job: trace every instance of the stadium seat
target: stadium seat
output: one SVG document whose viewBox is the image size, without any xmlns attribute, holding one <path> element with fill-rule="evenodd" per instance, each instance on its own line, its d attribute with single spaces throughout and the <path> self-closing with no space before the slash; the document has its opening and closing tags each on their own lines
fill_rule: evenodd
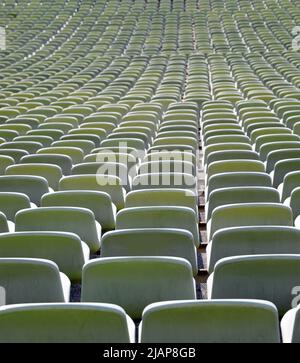
<svg viewBox="0 0 300 363">
<path fill-rule="evenodd" d="M 198 203 L 196 195 L 192 191 L 181 189 L 154 189 L 136 190 L 131 192 L 127 194 L 125 201 L 125 207 L 127 208 L 149 206 L 179 206 L 191 208 L 195 211 L 196 216 L 198 216 Z"/>
<path fill-rule="evenodd" d="M 243 203 L 239 204 L 229 204 L 215 208 L 212 214 L 211 220 L 208 223 L 207 229 L 209 238 L 210 240 L 216 231 L 225 228 L 243 226 L 271 225 L 288 226 L 293 226 L 293 217 L 291 208 L 278 203 Z"/>
<path fill-rule="evenodd" d="M 35 205 L 32 203 L 30 203 L 30 200 L 27 195 L 21 193 L 11 192 L 0 192 L 0 210 L 6 217 L 8 221 L 10 221 L 14 222 L 16 213 L 21 210 L 30 208 Z"/>
<path fill-rule="evenodd" d="M 211 241 L 208 245 L 206 250 L 207 254 L 207 261 L 209 274 L 213 272 L 216 263 L 223 258 L 227 257 L 243 255 L 272 254 L 272 253 L 281 254 L 299 254 L 299 247 L 298 243 L 300 232 L 297 228 L 282 226 L 248 226 L 242 227 L 238 226 L 233 228 L 225 228 L 220 230 L 215 233 Z"/>
<path fill-rule="evenodd" d="M 0 258 L 0 282 L 1 286 L 5 288 L 5 301 L 6 305 L 14 304 L 31 303 L 60 302 L 69 302 L 70 286 L 70 282 L 66 275 L 62 274 L 55 263 L 48 260 L 24 258 Z"/>
<path fill-rule="evenodd" d="M 86 208 L 90 210 L 94 213 L 96 221 L 98 221 L 102 227 L 103 231 L 111 230 L 115 228 L 116 213 L 116 207 L 112 203 L 110 196 L 106 193 L 97 191 L 89 191 L 81 190 L 75 191 L 65 191 L 45 194 L 42 198 L 41 203 L 41 207 L 58 207 L 58 206 Z M 1 193 L 0 198 L 1 200 Z"/>
<path fill-rule="evenodd" d="M 15 160 L 11 156 L 1 155 L 0 156 L 0 175 L 4 175 L 7 168 L 8 167 L 15 164 Z"/>
<path fill-rule="evenodd" d="M 95 191 L 104 192 L 110 195 L 112 202 L 114 203 L 118 210 L 124 208 L 125 200 L 125 196 L 126 192 L 122 186 L 122 182 L 121 179 L 115 176 L 98 174 L 96 176 L 92 175 L 77 175 L 65 177 L 60 180 L 59 189 L 60 191 L 75 190 L 90 190 Z"/>
<path fill-rule="evenodd" d="M 288 255 L 272 254 L 270 255 L 242 256 L 223 258 L 215 265 L 214 273 L 209 277 L 208 286 L 208 294 L 210 299 L 257 299 L 270 301 L 275 304 L 281 317 L 290 309 L 293 298 L 292 292 L 295 286 L 297 286 L 299 277 L 300 259 L 299 255 Z"/>
<path fill-rule="evenodd" d="M 191 232 L 194 239 L 195 246 L 198 247 L 200 243 L 200 239 L 198 225 L 198 221 L 193 210 L 187 207 L 160 206 L 156 207 L 149 206 L 151 207 L 138 207 L 126 208 L 118 212 L 116 222 L 116 229 L 149 228 L 177 228 Z"/>
<path fill-rule="evenodd" d="M 3 343 L 107 343 L 133 343 L 135 340 L 135 327 L 133 322 L 120 307 L 112 304 L 80 303 L 71 303 L 67 304 L 55 303 L 45 303 L 43 304 L 23 304 L 6 306 L 0 307 L 0 342 Z"/>
<path fill-rule="evenodd" d="M 83 267 L 82 288 L 81 302 L 95 302 L 100 301 L 106 303 L 113 303 L 123 307 L 127 314 L 134 319 L 140 319 L 144 308 L 151 303 L 160 301 L 171 300 L 189 299 L 192 300 L 196 298 L 195 286 L 192 274 L 192 268 L 188 261 L 179 258 L 169 257 L 111 257 L 89 262 Z M 130 290 L 130 294 L 126 293 Z"/>
<path fill-rule="evenodd" d="M 189 261 L 192 267 L 194 276 L 198 274 L 198 269 L 196 251 L 192 234 L 190 232 L 179 229 L 161 228 L 162 229 L 150 228 L 140 228 L 136 229 L 130 229 L 118 230 L 106 233 L 103 237 L 101 243 L 101 257 L 143 256 L 167 256 L 184 258 Z"/>
<path fill-rule="evenodd" d="M 36 176 L 20 176 L 0 176 L 0 193 L 7 192 L 18 193 L 22 193 L 28 196 L 31 201 L 38 206 L 40 206 L 41 197 L 45 194 L 49 192 L 49 187 L 47 182 L 44 178 Z"/>
<path fill-rule="evenodd" d="M 232 343 L 280 343 L 280 335 L 278 315 L 276 307 L 270 302 L 259 300 L 221 300 L 195 301 L 186 301 L 154 303 L 146 307 L 143 312 L 142 321 L 140 325 L 139 338 L 139 343 Z"/>
<path fill-rule="evenodd" d="M 37 258 L 50 260 L 54 262 L 58 265 L 60 271 L 67 275 L 72 282 L 77 282 L 81 280 L 81 273 L 83 265 L 88 261 L 90 252 L 88 246 L 83 242 L 75 234 L 58 232 L 21 232 L 17 233 L 4 233 L 0 235 L 0 258 L 15 258 L 19 257 L 26 258 Z"/>
<path fill-rule="evenodd" d="M 44 208 L 30 209 L 23 210 L 17 213 L 16 218 L 16 232 L 35 231 L 54 231 L 69 232 L 77 234 L 81 239 L 84 242 L 89 246 L 91 252 L 95 252 L 99 250 L 100 246 L 101 232 L 101 225 L 95 221 L 95 215 L 89 210 L 84 208 L 64 207 L 42 207 Z"/>
<path fill-rule="evenodd" d="M 60 167 L 56 165 L 51 164 L 29 163 L 21 164 L 9 166 L 6 170 L 5 175 L 29 175 L 42 177 L 46 179 L 50 187 L 54 190 L 58 190 L 59 181 L 62 177 L 62 171 Z"/>
<path fill-rule="evenodd" d="M 208 182 L 206 193 L 207 199 L 208 199 L 210 195 L 214 190 L 222 188 L 239 187 L 272 187 L 272 181 L 270 176 L 265 173 L 249 172 L 230 172 L 226 173 L 217 174 L 211 177 Z"/>
<path fill-rule="evenodd" d="M 65 177 L 71 174 L 72 165 L 72 160 L 69 156 L 65 155 L 55 154 L 35 154 L 33 155 L 28 155 L 21 158 L 20 163 L 25 164 L 25 163 L 34 164 L 51 164 L 56 165 L 61 168 L 62 173 Z"/>
<path fill-rule="evenodd" d="M 223 188 L 217 189 L 211 192 L 209 198 L 207 205 L 206 212 L 206 219 L 209 220 L 215 208 L 228 204 L 251 203 L 280 203 L 280 197 L 279 193 L 276 189 L 272 188 L 262 187 L 233 187 L 229 188 Z"/>
</svg>

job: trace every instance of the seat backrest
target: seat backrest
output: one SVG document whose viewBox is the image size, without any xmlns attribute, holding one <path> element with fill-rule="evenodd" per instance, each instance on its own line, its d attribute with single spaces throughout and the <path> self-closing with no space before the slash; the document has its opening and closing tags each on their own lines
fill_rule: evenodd
<svg viewBox="0 0 300 363">
<path fill-rule="evenodd" d="M 64 207 L 42 207 L 42 208 L 22 210 L 16 214 L 16 232 L 31 231 L 54 231 L 69 232 L 77 234 L 90 248 L 92 252 L 99 250 L 100 244 L 100 236 L 96 226 L 94 214 L 89 210 L 84 208 Z"/>
<path fill-rule="evenodd" d="M 152 228 L 139 228 L 137 229 L 116 230 L 104 234 L 101 243 L 101 257 L 141 256 L 167 256 L 184 258 L 190 262 L 193 270 L 193 274 L 197 276 L 198 270 L 196 251 L 192 234 L 187 231 L 176 229 L 170 229 L 164 228 L 160 229 Z"/>
<path fill-rule="evenodd" d="M 256 152 L 248 150 L 224 150 L 222 151 L 211 152 L 207 159 L 207 163 L 208 165 L 213 162 L 219 161 L 234 160 L 242 159 L 243 160 L 259 160 L 259 156 Z"/>
<path fill-rule="evenodd" d="M 86 244 L 83 248 L 83 244 L 78 236 L 74 234 L 65 232 L 32 232 L 6 233 L 0 235 L 0 258 L 15 258 L 19 257 L 28 258 L 37 258 L 50 260 L 56 263 L 61 271 L 69 277 L 71 281 L 77 282 L 81 280 L 81 272 L 86 258 L 84 254 L 90 253 Z"/>
<path fill-rule="evenodd" d="M 22 157 L 21 161 L 20 162 L 24 164 L 28 163 L 31 164 L 31 163 L 38 164 L 51 164 L 59 166 L 61 168 L 63 175 L 70 175 L 73 163 L 72 165 L 72 160 L 69 156 L 65 155 L 55 154 L 36 154 L 34 155 L 29 155 Z"/>
<path fill-rule="evenodd" d="M 52 261 L 40 259 L 16 258 L 0 258 L 0 284 L 5 290 L 5 296 L 6 304 L 34 303 L 55 302 L 65 302 L 65 298 L 59 270 L 57 265 Z"/>
<path fill-rule="evenodd" d="M 122 182 L 121 179 L 115 176 L 98 174 L 96 175 L 77 175 L 65 177 L 61 179 L 59 186 L 59 191 L 74 190 L 90 190 L 104 192 L 110 195 L 112 201 L 116 206 L 118 210 L 124 208 L 125 200 L 125 191 L 122 186 Z"/>
<path fill-rule="evenodd" d="M 15 164 L 15 160 L 10 156 L 4 155 L 0 155 L 0 175 L 4 175 L 7 168 L 8 167 Z"/>
<path fill-rule="evenodd" d="M 267 158 L 266 165 L 266 172 L 269 173 L 274 169 L 275 165 L 278 161 L 290 159 L 296 159 L 300 158 L 300 148 L 295 148 L 297 149 L 290 149 L 276 150 L 269 153 Z"/>
<path fill-rule="evenodd" d="M 56 190 L 58 189 L 59 181 L 62 177 L 62 171 L 60 167 L 52 164 L 29 163 L 27 164 L 20 164 L 11 166 L 6 169 L 6 175 L 34 175 L 42 177 L 47 180 L 49 185 L 52 189 Z"/>
<path fill-rule="evenodd" d="M 265 172 L 265 168 L 263 163 L 261 161 L 255 160 L 227 160 L 223 161 L 216 161 L 209 164 L 207 170 L 207 178 L 209 178 L 213 175 L 222 173 L 235 172 L 254 172 L 261 173 Z"/>
<path fill-rule="evenodd" d="M 249 203 L 280 203 L 280 197 L 279 193 L 276 189 L 272 188 L 264 187 L 232 187 L 226 188 L 217 189 L 211 192 L 208 203 L 207 210 L 207 219 L 210 219 L 214 209 L 220 206 L 228 204 Z"/>
<path fill-rule="evenodd" d="M 268 156 L 271 152 L 276 150 L 291 149 L 300 148 L 300 142 L 298 141 L 284 141 L 280 142 L 273 142 L 267 143 L 261 146 L 260 151 L 260 157 L 262 161 L 266 161 L 268 157 Z"/>
<path fill-rule="evenodd" d="M 282 194 L 282 200 L 283 202 L 290 196 L 294 189 L 298 188 L 300 184 L 300 172 L 296 171 L 292 172 L 291 172 L 285 175 L 283 183 Z"/>
<path fill-rule="evenodd" d="M 95 302 L 99 301 L 107 303 L 114 303 L 124 308 L 128 315 L 135 319 L 141 318 L 143 309 L 151 303 L 159 301 L 187 299 L 196 299 L 195 286 L 191 266 L 188 261 L 180 258 L 164 257 L 121 257 L 117 258 L 105 258 L 89 262 L 84 266 L 83 273 L 82 293 L 81 300 L 84 301 Z"/>
<path fill-rule="evenodd" d="M 139 342 L 144 343 L 235 343 L 260 343 L 264 342 L 271 343 L 280 343 L 280 336 L 278 314 L 275 305 L 267 301 L 249 300 L 203 300 L 201 301 L 184 301 L 155 303 L 150 305 L 144 310 L 142 320 L 140 327 Z"/>
<path fill-rule="evenodd" d="M 107 343 L 133 343 L 135 331 L 134 323 L 125 313 L 123 309 L 115 305 L 107 304 L 72 303 L 68 304 L 51 303 L 53 304 L 30 304 L 6 306 L 0 308 L 0 342 L 3 343 Z"/>
<path fill-rule="evenodd" d="M 278 187 L 283 181 L 285 176 L 289 173 L 295 171 L 297 171 L 296 172 L 300 170 L 300 158 L 294 159 L 295 158 L 291 159 L 286 159 L 279 161 L 275 164 L 274 171 L 273 183 L 274 187 Z"/>
<path fill-rule="evenodd" d="M 37 176 L 0 176 L 0 192 L 14 192 L 26 194 L 30 199 L 34 203 L 39 206 L 42 195 L 43 195 L 49 192 L 49 187 L 47 182 L 44 178 Z"/>
<path fill-rule="evenodd" d="M 11 221 L 14 221 L 16 213 L 20 210 L 25 209 L 31 208 L 30 200 L 27 195 L 23 194 L 24 193 L 4 192 L 0 192 L 0 211 L 5 214 L 6 218 Z"/>
<path fill-rule="evenodd" d="M 44 148 L 38 150 L 37 154 L 54 154 L 65 155 L 69 156 L 72 160 L 73 164 L 76 164 L 82 162 L 84 155 L 83 151 L 80 148 L 76 147 L 58 147 L 50 146 L 52 147 Z"/>
<path fill-rule="evenodd" d="M 125 204 L 126 208 L 134 207 L 151 206 L 179 206 L 188 207 L 194 210 L 197 216 L 198 214 L 198 203 L 196 195 L 192 192 L 188 190 L 173 188 L 175 189 L 154 189 L 136 190 L 131 192 L 127 194 Z"/>
<path fill-rule="evenodd" d="M 167 188 L 168 189 L 172 188 L 181 189 L 188 189 L 193 192 L 196 192 L 197 185 L 197 181 L 196 177 L 192 176 L 191 174 L 179 173 L 173 173 L 153 173 L 138 175 L 133 179 L 132 184 L 132 190 L 149 189 L 155 189 L 159 188 L 163 189 Z"/>
<path fill-rule="evenodd" d="M 291 208 L 278 203 L 244 203 L 240 204 L 231 204 L 215 208 L 212 214 L 211 221 L 211 227 L 210 236 L 212 237 L 215 232 L 220 229 L 225 228 L 243 226 L 270 225 L 289 226 L 293 226 L 293 218 Z"/>
<path fill-rule="evenodd" d="M 186 230 L 192 233 L 194 238 L 194 242 L 197 247 L 199 246 L 199 236 L 198 221 L 196 215 L 192 209 L 186 207 L 158 206 L 156 207 L 144 207 L 126 208 L 122 210 L 117 214 L 116 229 L 146 228 L 177 228 Z"/>
<path fill-rule="evenodd" d="M 221 188 L 238 187 L 248 187 L 252 186 L 271 187 L 272 183 L 270 176 L 265 173 L 249 172 L 227 172 L 229 173 L 216 174 L 209 178 L 207 192 L 207 199 L 213 190 Z"/>
<path fill-rule="evenodd" d="M 73 190 L 75 191 L 69 190 L 71 191 L 65 191 L 45 194 L 42 198 L 41 203 L 42 207 L 54 207 L 62 206 L 75 207 L 86 208 L 90 210 L 94 213 L 96 220 L 100 223 L 103 230 L 107 230 L 114 229 L 115 225 L 115 214 L 110 195 L 104 192 L 83 190 Z"/>
<path fill-rule="evenodd" d="M 215 264 L 221 259 L 227 257 L 243 255 L 272 254 L 272 253 L 281 254 L 300 254 L 300 248 L 299 244 L 300 232 L 297 228 L 284 226 L 246 226 L 242 227 L 225 228 L 216 232 L 213 237 L 209 249 L 209 256 L 208 269 L 211 274 L 213 272 Z"/>
<path fill-rule="evenodd" d="M 300 255 L 269 255 L 241 256 L 224 258 L 216 264 L 214 272 L 210 277 L 209 286 L 210 298 L 215 299 L 255 299 L 266 300 L 274 303 L 278 310 L 280 318 L 291 308 L 293 297 L 292 292 L 295 286 L 299 286 L 300 262 Z"/>
</svg>

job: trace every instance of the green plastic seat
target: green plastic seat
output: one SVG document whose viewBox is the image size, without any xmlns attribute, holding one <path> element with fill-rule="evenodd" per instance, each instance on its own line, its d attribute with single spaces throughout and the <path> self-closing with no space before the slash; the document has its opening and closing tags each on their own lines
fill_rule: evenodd
<svg viewBox="0 0 300 363">
<path fill-rule="evenodd" d="M 58 139 L 57 135 L 59 135 L 61 131 L 64 134 L 68 133 L 73 128 L 72 124 L 68 123 L 60 122 L 54 123 L 56 122 L 45 122 L 41 124 L 40 124 L 37 130 L 35 131 L 43 132 L 43 130 L 45 130 L 45 134 L 49 132 L 49 138 L 51 134 L 54 134 L 56 140 Z M 52 136 L 53 140 L 55 139 Z M 51 132 L 54 131 L 54 133 Z"/>
<path fill-rule="evenodd" d="M 23 175 L 21 176 L 17 175 L 17 176 L 11 175 L 13 176 L 4 175 L 6 176 L 0 176 L 0 191 L 1 193 L 5 192 L 20 193 L 24 194 L 28 196 L 31 202 L 32 202 L 38 206 L 40 206 L 41 197 L 45 194 L 49 192 L 49 187 L 47 182 L 44 178 L 37 176 L 27 176 Z"/>
<path fill-rule="evenodd" d="M 14 223 L 16 213 L 20 210 L 25 209 L 31 208 L 31 205 L 30 200 L 27 195 L 21 193 L 11 192 L 0 192 L 0 210 L 6 217 L 9 221 L 13 221 Z"/>
<path fill-rule="evenodd" d="M 181 172 L 187 174 L 191 174 L 192 176 L 196 176 L 196 172 L 194 164 L 188 161 L 178 160 L 170 159 L 172 160 L 160 160 L 154 161 L 144 162 L 140 165 L 138 170 L 139 174 L 160 173 L 169 173 L 167 172 L 175 173 L 179 173 Z"/>
<path fill-rule="evenodd" d="M 206 219 L 209 220 L 210 219 L 215 208 L 225 205 L 229 204 L 252 203 L 280 203 L 280 197 L 279 193 L 276 189 L 272 188 L 264 187 L 237 187 L 223 188 L 217 189 L 211 192 L 209 196 L 208 202 L 206 206 Z"/>
<path fill-rule="evenodd" d="M 27 135 L 36 136 L 45 136 L 50 137 L 54 140 L 58 140 L 64 135 L 64 131 L 63 131 L 60 129 L 54 128 L 56 129 L 46 128 L 42 128 L 41 126 L 41 128 L 27 132 Z"/>
<path fill-rule="evenodd" d="M 50 146 L 53 141 L 54 140 L 50 137 L 46 136 L 42 136 L 22 135 L 24 136 L 19 136 L 14 139 L 14 141 L 19 141 L 17 142 L 24 141 L 37 142 L 42 144 L 44 148 L 45 147 Z"/>
<path fill-rule="evenodd" d="M 61 138 L 61 141 L 73 141 L 71 140 L 78 141 L 88 141 L 93 143 L 93 149 L 95 145 L 96 147 L 100 146 L 100 144 L 101 140 L 99 136 L 95 134 L 81 133 L 83 134 L 70 134 L 66 135 Z M 84 151 L 88 152 L 87 149 L 87 147 L 86 146 Z"/>
<path fill-rule="evenodd" d="M 42 148 L 43 146 L 40 142 L 26 141 L 12 141 L 10 142 L 6 142 L 0 145 L 0 149 L 17 149 L 26 151 L 30 154 L 35 154 L 38 150 Z"/>
<path fill-rule="evenodd" d="M 124 208 L 125 202 L 125 196 L 126 192 L 122 186 L 122 182 L 120 178 L 110 175 L 106 175 L 99 174 L 95 175 L 77 175 L 65 177 L 61 179 L 59 186 L 59 191 L 76 190 L 87 190 L 104 192 L 110 195 L 112 202 L 114 203 L 118 210 Z"/>
<path fill-rule="evenodd" d="M 101 244 L 101 257 L 149 256 L 162 256 L 179 257 L 184 258 L 190 262 L 195 277 L 198 273 L 197 256 L 192 234 L 190 232 L 177 229 L 168 229 L 143 228 L 139 229 L 135 229 L 117 230 L 104 234 Z"/>
<path fill-rule="evenodd" d="M 270 176 L 265 173 L 249 172 L 230 172 L 226 173 L 217 174 L 209 178 L 206 192 L 207 200 L 208 200 L 210 195 L 212 191 L 222 188 L 237 187 L 248 187 L 252 186 L 263 187 L 272 187 L 272 181 Z"/>
<path fill-rule="evenodd" d="M 66 304 L 52 303 L 46 303 L 42 304 L 23 304 L 0 307 L 0 342 L 3 343 L 103 343 L 133 343 L 135 340 L 135 327 L 133 322 L 125 313 L 123 309 L 118 306 L 111 304 L 81 303 L 70 303 Z"/>
<path fill-rule="evenodd" d="M 95 147 L 95 143 L 91 141 L 87 140 L 63 140 L 61 137 L 61 140 L 53 142 L 51 146 L 53 147 L 64 148 L 64 147 L 71 148 L 81 149 L 84 154 L 89 154 Z"/>
<path fill-rule="evenodd" d="M 292 292 L 295 286 L 298 286 L 300 263 L 300 256 L 289 254 L 271 254 L 269 255 L 241 256 L 224 258 L 217 263 L 213 274 L 209 276 L 208 287 L 208 291 L 209 299 L 253 299 L 266 300 L 276 304 L 280 318 L 290 309 L 293 298 Z"/>
<path fill-rule="evenodd" d="M 131 190 L 131 180 L 128 175 L 128 169 L 126 165 L 120 163 L 112 162 L 92 162 L 88 163 L 82 163 L 75 165 L 72 169 L 72 175 L 99 175 L 97 174 L 104 175 L 110 175 L 119 177 L 122 181 L 122 185 L 127 192 Z"/>
<path fill-rule="evenodd" d="M 232 150 L 234 151 L 228 150 L 225 150 L 221 151 L 212 152 L 208 155 L 207 159 L 207 163 L 208 165 L 213 162 L 218 161 L 237 160 L 241 159 L 242 160 L 259 160 L 259 156 L 257 152 L 248 150 Z"/>
<path fill-rule="evenodd" d="M 139 341 L 141 343 L 221 343 L 280 343 L 280 335 L 278 313 L 276 307 L 271 303 L 266 301 L 252 300 L 229 300 L 218 299 L 220 300 L 198 301 L 171 301 L 151 304 L 144 309 L 140 326 Z"/>
<path fill-rule="evenodd" d="M 0 155 L 0 175 L 4 175 L 7 168 L 8 167 L 15 164 L 15 160 L 11 157 L 6 155 Z"/>
<path fill-rule="evenodd" d="M 269 153 L 266 162 L 266 170 L 269 174 L 270 173 L 272 172 L 274 168 L 276 163 L 283 160 L 292 159 L 299 159 L 300 157 L 300 149 L 295 148 L 297 149 L 281 149 L 273 151 Z"/>
<path fill-rule="evenodd" d="M 67 191 L 51 193 L 47 194 L 42 197 L 41 204 L 42 207 L 57 207 L 61 206 L 70 207 L 75 207 L 86 208 L 90 210 L 94 213 L 96 221 L 98 221 L 104 231 L 111 230 L 115 228 L 116 213 L 116 207 L 112 203 L 110 196 L 106 193 L 97 191 Z M 1 194 L 0 197 L 1 200 Z"/>
<path fill-rule="evenodd" d="M 269 254 L 275 253 L 278 254 L 299 254 L 299 240 L 300 232 L 297 228 L 282 226 L 253 226 L 224 228 L 215 233 L 211 241 L 208 245 L 206 250 L 207 254 L 208 269 L 209 273 L 213 272 L 216 263 L 223 258 L 228 257 L 246 255 Z"/>
<path fill-rule="evenodd" d="M 166 173 L 154 173 L 138 175 L 133 179 L 132 184 L 132 190 L 149 189 L 158 189 L 156 188 L 167 189 L 173 188 L 180 189 L 186 189 L 190 190 L 195 193 L 197 189 L 197 181 L 195 177 L 190 174 L 180 173 L 173 173 L 170 172 Z"/>
<path fill-rule="evenodd" d="M 1 138 L 7 141 L 12 141 L 14 138 L 19 136 L 19 133 L 17 131 L 9 130 L 0 129 L 0 138 Z"/>
<path fill-rule="evenodd" d="M 276 142 L 295 142 L 300 141 L 300 139 L 298 135 L 288 134 L 276 134 L 274 135 L 266 135 L 257 137 L 255 146 L 255 150 L 258 151 L 259 151 L 262 146 L 269 143 Z"/>
<path fill-rule="evenodd" d="M 248 144 L 250 143 L 250 139 L 247 136 L 243 135 L 230 135 L 226 136 L 213 136 L 209 137 L 206 141 L 205 146 L 207 146 L 215 144 L 234 143 L 243 143 Z"/>
<path fill-rule="evenodd" d="M 243 226 L 270 225 L 289 226 L 293 226 L 293 217 L 291 208 L 278 203 L 243 203 L 239 204 L 230 204 L 215 208 L 212 214 L 212 216 L 207 226 L 208 234 L 210 241 L 215 232 L 223 228 Z"/>
<path fill-rule="evenodd" d="M 252 172 L 261 173 L 265 172 L 265 168 L 264 164 L 260 161 L 256 160 L 250 160 L 238 159 L 236 160 L 232 160 L 216 161 L 209 164 L 207 168 L 207 179 L 208 179 L 215 175 L 223 173 L 242 172 Z"/>
<path fill-rule="evenodd" d="M 122 148 L 130 147 L 134 148 L 139 151 L 142 152 L 145 150 L 145 146 L 144 141 L 141 140 L 136 138 L 116 138 L 114 139 L 107 139 L 102 141 L 100 145 L 101 147 L 105 147 L 109 149 L 112 147 L 124 147 Z"/>
<path fill-rule="evenodd" d="M 50 260 L 54 262 L 58 265 L 60 271 L 67 275 L 70 280 L 74 282 L 81 282 L 81 274 L 83 265 L 89 260 L 89 247 L 83 242 L 81 242 L 80 238 L 74 234 L 70 233 L 54 232 L 20 232 L 18 233 L 9 233 L 0 235 L 0 258 L 15 258 L 19 257 L 26 258 L 37 258 Z"/>
<path fill-rule="evenodd" d="M 84 208 L 64 207 L 42 207 L 44 208 L 30 209 L 23 210 L 17 213 L 16 218 L 16 232 L 37 231 L 45 231 L 68 232 L 77 234 L 81 239 L 81 240 L 87 244 L 92 252 L 98 251 L 100 247 L 101 231 L 101 226 L 95 220 L 94 214 L 89 210 Z"/>
<path fill-rule="evenodd" d="M 131 154 L 127 153 L 120 152 L 114 151 L 108 151 L 102 150 L 97 153 L 91 154 L 85 156 L 83 162 L 86 163 L 102 163 L 102 164 L 106 162 L 109 163 L 118 163 L 123 164 L 127 167 L 129 176 L 135 176 L 137 173 L 137 165 L 139 161 L 138 158 Z"/>
<path fill-rule="evenodd" d="M 195 286 L 190 263 L 185 259 L 170 257 L 113 257 L 109 258 L 104 258 L 87 263 L 83 268 L 82 291 L 81 302 L 87 301 L 94 302 L 101 301 L 107 303 L 114 303 L 124 308 L 128 315 L 134 319 L 140 319 L 144 308 L 151 303 L 161 301 L 187 299 L 194 300 L 196 297 Z"/>
<path fill-rule="evenodd" d="M 215 152 L 240 150 L 243 151 L 252 151 L 251 145 L 246 143 L 218 143 L 220 144 L 216 144 L 210 145 L 205 147 L 204 152 L 204 157 L 203 157 L 205 165 L 207 162 L 207 160 L 210 154 Z"/>
<path fill-rule="evenodd" d="M 296 171 L 292 172 L 291 172 L 285 175 L 284 180 L 282 185 L 280 185 L 278 189 L 281 194 L 282 202 L 285 202 L 291 195 L 294 189 L 298 188 L 300 184 L 300 172 Z"/>
<path fill-rule="evenodd" d="M 70 286 L 70 281 L 67 276 L 60 272 L 57 265 L 53 262 L 49 260 L 24 258 L 0 258 L 0 284 L 5 290 L 5 301 L 6 305 L 28 303 L 63 302 L 69 302 Z"/>
<path fill-rule="evenodd" d="M 170 137 L 162 137 L 158 136 L 161 134 L 158 134 L 156 139 L 154 140 L 153 145 L 154 146 L 166 145 L 173 144 L 177 145 L 176 144 L 192 146 L 194 149 L 198 149 L 198 144 L 197 140 L 193 137 L 185 137 L 181 136 L 175 137 L 174 136 Z"/>
<path fill-rule="evenodd" d="M 80 148 L 76 147 L 57 147 L 52 146 L 48 148 L 42 148 L 36 152 L 38 153 L 36 154 L 53 154 L 64 155 L 68 156 L 72 159 L 72 163 L 75 164 L 82 162 L 84 155 L 83 151 Z"/>
<path fill-rule="evenodd" d="M 300 167 L 300 158 L 296 158 L 298 159 L 286 159 L 279 161 L 275 164 L 274 171 L 274 172 L 270 174 L 273 175 L 273 186 L 277 188 L 283 181 L 286 175 L 291 172 L 295 171 L 299 171 Z"/>
<path fill-rule="evenodd" d="M 53 190 L 58 190 L 59 182 L 62 177 L 62 172 L 60 167 L 56 165 L 51 164 L 31 163 L 27 163 L 25 164 L 20 164 L 7 167 L 5 174 L 8 175 L 29 175 L 38 176 L 42 177 L 46 179 L 49 185 Z"/>
<path fill-rule="evenodd" d="M 151 206 L 149 207 L 138 207 L 126 208 L 118 212 L 116 223 L 116 229 L 149 228 L 177 228 L 189 231 L 193 234 L 194 242 L 197 248 L 199 246 L 200 240 L 197 217 L 195 213 L 192 209 L 187 207 L 157 206 Z"/>
<path fill-rule="evenodd" d="M 286 141 L 284 142 L 273 142 L 264 144 L 260 149 L 260 158 L 262 161 L 266 161 L 270 153 L 277 150 L 290 149 L 300 148 L 300 142 L 296 141 Z"/>
<path fill-rule="evenodd" d="M 69 156 L 65 155 L 53 154 L 37 154 L 33 155 L 28 155 L 21 158 L 20 163 L 25 164 L 48 164 L 55 165 L 61 168 L 63 175 L 70 175 L 73 164 L 72 165 L 72 160 Z"/>
<path fill-rule="evenodd" d="M 193 209 L 196 215 L 198 216 L 198 201 L 196 195 L 192 192 L 188 190 L 182 189 L 154 189 L 136 190 L 128 193 L 126 197 L 125 204 L 126 208 L 138 207 L 147 206 L 180 206 L 187 207 Z"/>
<path fill-rule="evenodd" d="M 9 226 L 7 218 L 5 214 L 1 212 L 0 213 L 0 233 L 5 233 L 9 232 Z"/>
<path fill-rule="evenodd" d="M 256 129 L 251 132 L 251 140 L 255 143 L 257 139 L 262 136 L 276 135 L 279 134 L 281 135 L 286 134 L 292 134 L 291 130 L 287 128 L 279 127 L 269 127 L 265 128 L 260 128 Z M 261 143 L 265 142 L 264 141 L 263 139 Z"/>
</svg>

